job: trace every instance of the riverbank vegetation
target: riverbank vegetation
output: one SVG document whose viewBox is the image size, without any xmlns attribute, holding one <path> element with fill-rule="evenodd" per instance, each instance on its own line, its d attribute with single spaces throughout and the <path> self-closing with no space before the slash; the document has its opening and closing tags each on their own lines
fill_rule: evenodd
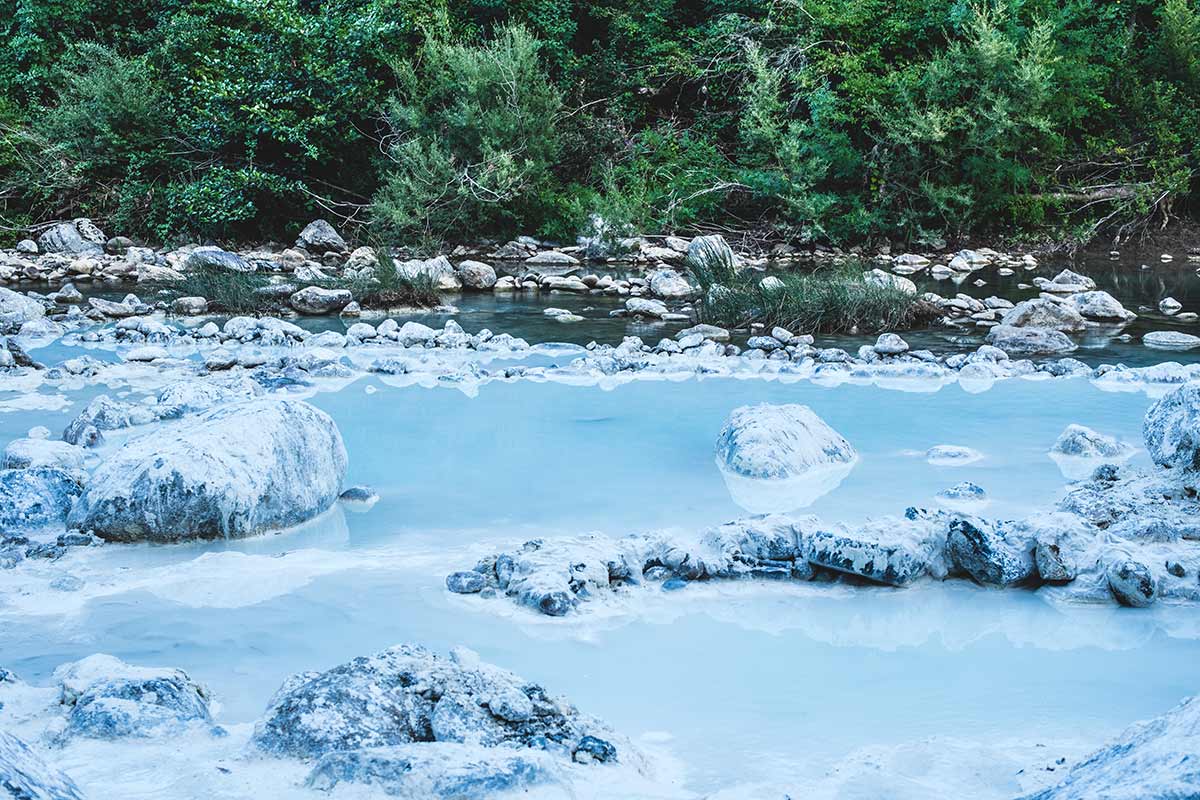
<svg viewBox="0 0 1200 800">
<path fill-rule="evenodd" d="M 501 4 L 477 0 L 209 0 L 183 4 L 167 0 L 0 0 L 0 239 L 15 239 L 34 223 L 87 215 L 113 230 L 148 238 L 287 239 L 315 212 L 404 244 L 526 233 L 567 241 L 598 223 L 611 239 L 637 232 L 708 230 L 755 231 L 793 242 L 926 242 L 969 235 L 1127 237 L 1195 213 L 1200 109 L 1200 17 L 1195 0 L 1012 0 L 885 2 L 872 0 L 710 0 L 700 4 L 663 0 L 527 0 Z"/>
<path fill-rule="evenodd" d="M 751 269 L 739 269 L 730 251 L 705 246 L 697 257 L 688 260 L 688 268 L 701 288 L 701 299 L 697 305 L 700 321 L 726 328 L 743 329 L 757 323 L 768 330 L 777 326 L 796 333 L 821 334 L 869 333 L 907 330 L 926 325 L 940 315 L 938 309 L 893 283 L 872 281 L 865 277 L 862 264 L 840 263 L 805 272 L 785 272 L 765 277 L 763 272 Z"/>
</svg>

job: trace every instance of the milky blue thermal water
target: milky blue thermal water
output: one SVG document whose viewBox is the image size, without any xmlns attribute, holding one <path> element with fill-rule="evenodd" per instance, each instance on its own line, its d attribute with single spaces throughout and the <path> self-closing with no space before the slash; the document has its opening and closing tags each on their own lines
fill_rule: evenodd
<svg viewBox="0 0 1200 800">
<path fill-rule="evenodd" d="M 743 515 L 713 461 L 713 443 L 729 411 L 748 402 L 806 403 L 857 448 L 861 459 L 841 484 L 802 512 L 846 523 L 932 503 L 935 492 L 966 479 L 983 486 L 992 499 L 987 516 L 1020 516 L 1052 505 L 1066 481 L 1045 453 L 1065 426 L 1077 422 L 1138 445 L 1148 397 L 1140 392 L 1104 393 L 1085 380 L 1006 380 L 977 395 L 952 384 L 932 393 L 754 380 L 635 381 L 612 390 L 527 381 L 485 383 L 473 397 L 453 388 L 395 387 L 370 376 L 310 399 L 338 421 L 350 456 L 349 484 L 369 484 L 382 499 L 365 514 L 339 507 L 298 530 L 244 541 L 167 546 L 113 546 L 71 555 L 53 566 L 86 580 L 78 593 L 54 592 L 36 581 L 0 600 L 0 662 L 36 684 L 63 662 L 105 651 L 132 663 L 180 666 L 213 689 L 224 724 L 253 721 L 288 673 L 325 668 L 406 640 L 443 650 L 460 644 L 565 696 L 632 737 L 655 732 L 684 767 L 687 785 L 701 792 L 757 780 L 782 781 L 828 766 L 860 747 L 898 745 L 934 735 L 972 741 L 1102 739 L 1133 721 L 1163 712 L 1195 690 L 1200 638 L 1194 610 L 1165 606 L 1147 611 L 1056 604 L 1026 591 L 988 591 L 960 582 L 901 590 L 752 581 L 689 587 L 679 593 L 640 588 L 567 619 L 543 618 L 504 601 L 448 595 L 443 578 L 487 553 L 535 537 L 557 537 L 595 530 L 615 535 L 659 529 L 693 531 Z M 0 412 L 0 441 L 15 438 L 37 423 L 58 431 L 97 389 L 68 394 L 69 408 Z M 964 467 L 931 466 L 923 452 L 939 443 L 969 446 L 985 457 Z"/>
</svg>

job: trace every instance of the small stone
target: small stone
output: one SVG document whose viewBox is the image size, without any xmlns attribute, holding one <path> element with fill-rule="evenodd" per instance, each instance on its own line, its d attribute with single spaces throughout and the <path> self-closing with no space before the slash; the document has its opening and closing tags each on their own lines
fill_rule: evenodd
<svg viewBox="0 0 1200 800">
<path fill-rule="evenodd" d="M 457 571 L 446 577 L 446 586 L 449 591 L 460 594 L 477 594 L 487 586 L 485 577 L 477 571 Z"/>
</svg>

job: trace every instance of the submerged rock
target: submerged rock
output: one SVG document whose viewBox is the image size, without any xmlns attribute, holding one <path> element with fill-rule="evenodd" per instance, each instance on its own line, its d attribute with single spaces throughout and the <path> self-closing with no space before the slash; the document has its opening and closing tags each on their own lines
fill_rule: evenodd
<svg viewBox="0 0 1200 800">
<path fill-rule="evenodd" d="M 1011 355 L 1048 355 L 1074 352 L 1078 348 L 1066 335 L 1059 331 L 1047 328 L 1029 327 L 1016 327 L 1002 323 L 991 328 L 986 337 L 987 342 Z"/>
<path fill-rule="evenodd" d="M 83 800 L 83 796 L 77 785 L 64 773 L 49 764 L 18 738 L 4 731 L 0 731 L 0 790 L 4 791 L 5 800 Z"/>
<path fill-rule="evenodd" d="M 326 510 L 337 499 L 347 466 L 347 455 L 339 432 L 331 417 L 307 403 L 293 400 L 256 399 L 228 404 L 163 431 L 153 431 L 128 442 L 101 463 L 71 515 L 75 525 L 113 541 L 179 541 L 198 538 L 235 538 L 298 524 Z"/>
<path fill-rule="evenodd" d="M 327 791 L 344 782 L 379 787 L 387 796 L 413 800 L 487 800 L 501 793 L 514 792 L 558 781 L 556 765 L 549 753 L 530 750 L 514 750 L 506 748 L 484 748 L 449 742 L 434 742 L 329 753 L 321 758 L 309 774 L 305 784 L 311 788 Z"/>
<path fill-rule="evenodd" d="M 1200 471 L 1200 382 L 1192 382 L 1178 388 L 1158 400 L 1146 414 L 1143 424 L 1143 434 L 1148 451 L 1155 462 L 1161 466 L 1191 471 Z"/>
<path fill-rule="evenodd" d="M 1182 351 L 1200 347 L 1200 337 L 1178 331 L 1158 331 L 1148 333 L 1143 336 L 1143 344 L 1153 349 Z"/>
<path fill-rule="evenodd" d="M 1150 720 L 1134 724 L 1112 742 L 1071 767 L 1064 778 L 1053 786 L 1026 796 L 1023 800 L 1182 800 L 1200 797 L 1200 698 L 1192 697 L 1165 714 Z"/>
<path fill-rule="evenodd" d="M 1132 447 L 1114 438 L 1100 433 L 1085 426 L 1074 424 L 1067 426 L 1051 448 L 1051 453 L 1073 457 L 1093 459 L 1104 458 L 1124 458 L 1132 453 Z"/>
<path fill-rule="evenodd" d="M 942 466 L 963 466 L 980 460 L 984 457 L 982 453 L 969 447 L 957 445 L 937 445 L 926 451 L 925 458 L 931 464 Z"/>
<path fill-rule="evenodd" d="M 616 737 L 602 723 L 577 711 L 563 700 L 551 697 L 539 686 L 482 661 L 472 652 L 458 647 L 447 659 L 417 645 L 401 644 L 369 657 L 361 657 L 322 673 L 311 672 L 289 677 L 269 705 L 265 718 L 257 724 L 252 741 L 261 750 L 272 755 L 308 759 L 370 748 L 389 748 L 417 743 L 456 743 L 482 748 L 524 749 L 557 753 L 569 760 L 590 736 L 610 744 Z M 436 758 L 441 750 L 417 750 Z M 334 775 L 344 776 L 342 769 L 329 766 Z M 319 764 L 313 775 L 326 772 Z M 621 756 L 614 748 L 610 761 Z"/>
<path fill-rule="evenodd" d="M 796 404 L 780 405 L 761 404 L 754 406 L 742 406 L 732 412 L 718 438 L 716 446 L 717 457 L 721 467 L 744 477 L 764 479 L 790 478 L 798 476 L 814 468 L 852 464 L 857 460 L 857 453 L 849 443 L 806 406 Z"/>
<path fill-rule="evenodd" d="M 60 686 L 60 702 L 68 709 L 65 736 L 81 736 L 106 740 L 129 737 L 146 738 L 164 735 L 177 731 L 188 723 L 211 723 L 208 692 L 181 670 L 131 666 L 111 656 L 100 654 L 57 668 L 54 675 Z"/>
</svg>

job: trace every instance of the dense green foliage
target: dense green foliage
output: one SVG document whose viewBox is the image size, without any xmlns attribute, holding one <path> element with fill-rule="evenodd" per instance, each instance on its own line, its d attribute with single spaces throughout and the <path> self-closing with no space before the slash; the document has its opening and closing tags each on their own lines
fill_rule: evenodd
<svg viewBox="0 0 1200 800">
<path fill-rule="evenodd" d="M 763 325 L 768 331 L 777 325 L 795 333 L 871 333 L 912 329 L 927 324 L 940 314 L 937 308 L 899 288 L 866 280 L 862 264 L 843 263 L 809 272 L 792 272 L 766 278 L 757 270 L 740 270 L 728 260 L 728 252 L 705 247 L 699 258 L 688 260 L 689 271 L 697 278 L 702 294 L 698 307 L 701 321 L 728 328 L 746 328 L 755 323 Z"/>
<path fill-rule="evenodd" d="M 88 214 L 118 231 L 149 237 L 283 238 L 316 213 L 408 243 L 523 232 L 569 240 L 600 218 L 607 234 L 703 228 L 754 229 L 795 241 L 921 240 L 970 234 L 1129 235 L 1195 213 L 1200 129 L 1200 11 L 1195 0 L 923 0 L 512 0 L 0 0 L 0 222 L 11 234 L 31 223 Z"/>
</svg>

